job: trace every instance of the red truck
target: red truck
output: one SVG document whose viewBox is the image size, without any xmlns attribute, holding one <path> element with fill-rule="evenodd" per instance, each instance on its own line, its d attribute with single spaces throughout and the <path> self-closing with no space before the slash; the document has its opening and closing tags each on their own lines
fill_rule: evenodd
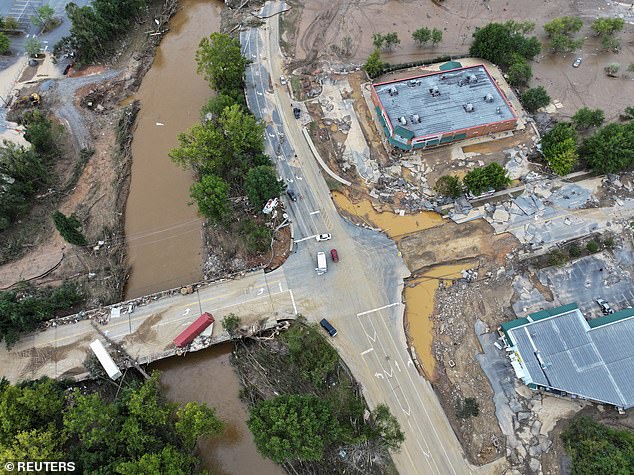
<svg viewBox="0 0 634 475">
<path fill-rule="evenodd" d="M 176 347 L 181 348 L 185 347 L 190 344 L 193 340 L 215 321 L 213 316 L 209 313 L 205 312 L 173 340 Z"/>
</svg>

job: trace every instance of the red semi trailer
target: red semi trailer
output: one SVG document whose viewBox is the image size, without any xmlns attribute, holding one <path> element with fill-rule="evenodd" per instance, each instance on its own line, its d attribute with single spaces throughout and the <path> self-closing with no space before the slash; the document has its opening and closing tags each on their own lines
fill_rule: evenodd
<svg viewBox="0 0 634 475">
<path fill-rule="evenodd" d="M 205 312 L 173 340 L 173 342 L 177 347 L 182 348 L 188 345 L 209 326 L 215 321 L 211 313 Z"/>
</svg>

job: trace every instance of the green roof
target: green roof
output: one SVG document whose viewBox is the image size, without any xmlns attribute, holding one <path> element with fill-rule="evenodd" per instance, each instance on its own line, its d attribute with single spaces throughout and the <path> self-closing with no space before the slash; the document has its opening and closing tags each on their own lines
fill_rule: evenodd
<svg viewBox="0 0 634 475">
<path fill-rule="evenodd" d="M 616 312 L 613 314 L 607 315 L 594 319 L 588 321 L 590 328 L 594 328 L 628 318 L 634 316 L 634 309 L 629 308 Z"/>
<path fill-rule="evenodd" d="M 462 64 L 460 62 L 454 61 L 450 61 L 446 63 L 445 63 L 438 68 L 442 71 L 443 71 L 460 68 L 462 68 Z"/>
<path fill-rule="evenodd" d="M 521 318 L 519 319 L 512 320 L 510 321 L 504 322 L 500 325 L 501 327 L 505 332 L 513 328 L 521 326 L 526 324 L 529 323 L 528 319 L 526 318 Z"/>
<path fill-rule="evenodd" d="M 579 308 L 575 302 L 551 309 L 542 310 L 528 315 L 528 316 L 532 321 L 536 321 L 540 320 L 557 315 L 569 312 Z"/>
<path fill-rule="evenodd" d="M 411 139 L 415 136 L 414 132 L 411 131 L 400 126 L 396 126 L 394 129 L 394 133 L 406 139 Z"/>
</svg>

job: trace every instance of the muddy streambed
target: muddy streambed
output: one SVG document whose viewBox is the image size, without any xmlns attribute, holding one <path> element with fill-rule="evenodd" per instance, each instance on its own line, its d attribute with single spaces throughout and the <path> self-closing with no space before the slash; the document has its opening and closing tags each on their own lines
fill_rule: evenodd
<svg viewBox="0 0 634 475">
<path fill-rule="evenodd" d="M 245 422 L 248 418 L 247 408 L 238 397 L 240 386 L 239 380 L 229 361 L 232 349 L 231 344 L 224 344 L 181 357 L 176 356 L 153 363 L 149 369 L 162 371 L 161 382 L 168 400 L 181 404 L 191 401 L 205 403 L 216 409 L 216 414 L 226 423 L 223 436 L 199 441 L 198 450 L 204 467 L 209 473 L 219 475 L 237 475 L 248 474 L 269 475 L 283 475 L 284 471 L 274 463 L 258 454 L 251 434 Z"/>
<path fill-rule="evenodd" d="M 213 94 L 206 81 L 196 73 L 195 51 L 202 37 L 219 30 L 222 2 L 218 0 L 181 0 L 181 7 L 170 23 L 170 32 L 165 36 L 156 52 L 154 63 L 144 78 L 135 99 L 141 100 L 141 109 L 138 115 L 132 146 L 133 159 L 130 190 L 125 213 L 125 231 L 128 248 L 128 261 L 132 269 L 126 287 L 126 298 L 131 298 L 193 282 L 202 279 L 202 256 L 201 222 L 195 206 L 189 206 L 189 188 L 193 181 L 192 173 L 173 164 L 168 155 L 169 151 L 178 145 L 177 135 L 198 122 L 200 109 Z"/>
</svg>

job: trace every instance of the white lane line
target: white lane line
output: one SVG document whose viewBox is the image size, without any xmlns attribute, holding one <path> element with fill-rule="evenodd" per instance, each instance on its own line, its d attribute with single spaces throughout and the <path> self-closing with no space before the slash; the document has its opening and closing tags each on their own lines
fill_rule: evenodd
<svg viewBox="0 0 634 475">
<path fill-rule="evenodd" d="M 290 295 L 294 311 L 295 315 L 297 315 L 297 309 L 293 294 L 292 290 L 290 288 L 288 291 Z"/>
<path fill-rule="evenodd" d="M 280 282 L 278 282 L 280 292 L 284 292 L 283 291 L 282 283 Z"/>
<path fill-rule="evenodd" d="M 371 348 L 368 349 L 362 352 L 361 353 L 362 357 L 363 356 L 373 351 L 375 349 L 371 347 Z"/>
<path fill-rule="evenodd" d="M 361 316 L 375 312 L 391 307 L 398 305 L 401 305 L 401 302 L 396 302 L 398 303 L 394 303 L 390 304 L 377 308 L 363 312 L 357 314 L 357 317 Z"/>
<path fill-rule="evenodd" d="M 308 214 L 312 215 L 319 214 L 320 212 L 320 210 L 318 210 L 316 211 L 311 212 Z"/>
<path fill-rule="evenodd" d="M 311 235 L 313 236 L 309 236 L 298 240 L 293 241 L 296 243 L 302 242 L 310 239 L 314 239 L 316 235 Z"/>
</svg>

